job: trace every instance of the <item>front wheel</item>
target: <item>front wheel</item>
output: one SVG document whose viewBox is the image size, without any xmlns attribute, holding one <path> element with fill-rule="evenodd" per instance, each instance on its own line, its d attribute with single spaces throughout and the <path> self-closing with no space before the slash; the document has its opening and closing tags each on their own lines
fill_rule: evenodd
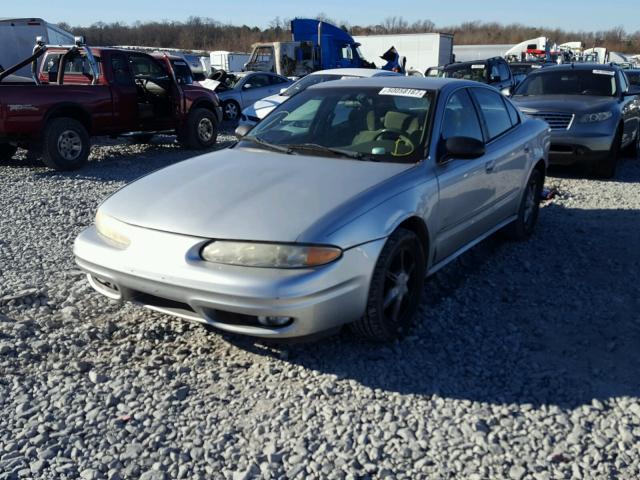
<svg viewBox="0 0 640 480">
<path fill-rule="evenodd" d="M 510 239 L 519 240 L 525 240 L 531 236 L 535 228 L 539 213 L 539 207 L 544 181 L 544 177 L 541 171 L 535 169 L 531 174 L 526 185 L 525 190 L 519 207 L 517 219 L 505 228 L 505 232 Z"/>
<path fill-rule="evenodd" d="M 372 278 L 365 313 L 362 318 L 352 324 L 352 328 L 358 335 L 376 342 L 386 342 L 394 340 L 406 332 L 412 325 L 421 300 L 426 266 L 425 254 L 418 236 L 410 230 L 399 228 L 388 239 L 377 261 Z"/>
<path fill-rule="evenodd" d="M 217 139 L 218 129 L 217 120 L 215 115 L 211 110 L 204 108 L 197 108 L 190 112 L 183 130 L 179 136 L 179 140 L 186 148 L 193 149 L 204 149 L 209 148 L 215 145 Z"/>
<path fill-rule="evenodd" d="M 622 140 L 622 127 L 619 127 L 610 150 L 606 158 L 602 160 L 593 167 L 593 174 L 597 177 L 604 179 L 612 179 L 615 175 L 619 160 Z"/>
<path fill-rule="evenodd" d="M 227 120 L 233 121 L 237 120 L 240 114 L 240 107 L 238 103 L 232 100 L 230 100 L 223 103 L 222 107 L 223 107 L 224 118 Z"/>
<path fill-rule="evenodd" d="M 6 143 L 0 143 L 0 162 L 5 162 L 11 160 L 15 154 L 17 150 L 17 146 Z"/>
<path fill-rule="evenodd" d="M 53 169 L 64 171 L 67 170 L 72 170 L 80 168 L 87 162 L 90 151 L 90 137 L 85 127 L 77 120 L 70 118 L 55 118 L 47 123 L 44 133 L 43 142 L 42 160 L 45 165 Z"/>
</svg>

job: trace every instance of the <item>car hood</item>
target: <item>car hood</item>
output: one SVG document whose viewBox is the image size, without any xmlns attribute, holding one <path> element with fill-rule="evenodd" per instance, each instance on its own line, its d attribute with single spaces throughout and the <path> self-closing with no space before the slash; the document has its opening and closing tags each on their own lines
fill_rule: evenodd
<svg viewBox="0 0 640 480">
<path fill-rule="evenodd" d="M 577 95 L 536 95 L 534 96 L 515 96 L 511 98 L 526 114 L 527 110 L 534 111 L 539 111 L 560 112 L 573 113 L 586 111 L 605 110 L 613 106 L 618 101 L 612 97 L 608 97 Z"/>
<path fill-rule="evenodd" d="M 265 98 L 258 101 L 249 107 L 247 109 L 245 113 L 262 119 L 269 113 L 278 106 L 290 97 L 277 94 Z"/>
<path fill-rule="evenodd" d="M 257 149 L 236 147 L 190 159 L 145 176 L 120 190 L 101 205 L 101 211 L 124 222 L 142 227 L 199 237 L 263 241 L 295 242 L 302 234 L 358 195 L 412 167 L 408 164 L 382 163 L 313 156 L 288 155 Z"/>
</svg>

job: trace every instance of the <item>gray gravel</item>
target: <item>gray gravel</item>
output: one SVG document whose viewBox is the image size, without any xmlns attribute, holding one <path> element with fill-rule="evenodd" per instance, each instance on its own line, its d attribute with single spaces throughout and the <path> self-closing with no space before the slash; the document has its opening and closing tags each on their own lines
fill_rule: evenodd
<svg viewBox="0 0 640 480">
<path fill-rule="evenodd" d="M 614 182 L 578 178 L 573 172 L 555 172 L 546 183 L 559 189 L 560 195 L 545 205 L 535 237 L 526 243 L 506 243 L 498 238 L 489 239 L 427 282 L 421 320 L 411 336 L 388 347 L 366 344 L 346 332 L 313 344 L 273 346 L 231 336 L 128 305 L 120 306 L 93 292 L 72 261 L 73 238 L 91 222 L 99 201 L 135 177 L 194 155 L 173 145 L 171 137 L 162 137 L 152 145 L 133 145 L 105 139 L 95 149 L 87 169 L 72 173 L 55 173 L 22 161 L 0 168 L 0 480 L 19 478 L 146 479 L 355 478 L 514 479 L 635 479 L 640 477 L 640 220 L 640 161 L 626 160 Z"/>
</svg>

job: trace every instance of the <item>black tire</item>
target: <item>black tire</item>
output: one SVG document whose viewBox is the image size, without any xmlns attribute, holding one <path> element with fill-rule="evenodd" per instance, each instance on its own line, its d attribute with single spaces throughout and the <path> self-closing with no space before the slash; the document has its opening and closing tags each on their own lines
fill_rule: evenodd
<svg viewBox="0 0 640 480">
<path fill-rule="evenodd" d="M 236 121 L 240 116 L 240 105 L 236 101 L 232 100 L 227 101 L 223 102 L 222 107 L 225 120 Z"/>
<path fill-rule="evenodd" d="M 539 213 L 539 207 L 544 181 L 544 175 L 540 170 L 534 169 L 527 182 L 523 196 L 519 207 L 517 219 L 506 227 L 504 231 L 508 238 L 519 241 L 525 240 L 531 236 L 535 228 Z"/>
<path fill-rule="evenodd" d="M 640 152 L 640 126 L 635 139 L 630 145 L 628 145 L 625 149 L 625 153 L 631 157 L 633 159 L 637 159 Z"/>
<path fill-rule="evenodd" d="M 129 136 L 130 141 L 135 144 L 146 144 L 150 143 L 154 136 L 154 134 L 152 133 L 145 133 L 141 134 L 136 134 Z"/>
<path fill-rule="evenodd" d="M 65 171 L 79 169 L 87 162 L 90 151 L 90 137 L 85 127 L 78 121 L 74 119 L 61 117 L 50 120 L 46 125 L 44 131 L 43 139 L 42 162 L 47 166 L 56 170 Z"/>
<path fill-rule="evenodd" d="M 604 179 L 612 179 L 615 175 L 620 156 L 622 137 L 622 127 L 619 127 L 614 138 L 611 148 L 606 158 L 603 159 L 594 165 L 592 169 L 592 172 L 596 177 Z"/>
<path fill-rule="evenodd" d="M 7 143 L 0 143 L 0 162 L 7 162 L 11 160 L 15 154 L 17 150 L 17 146 Z"/>
<path fill-rule="evenodd" d="M 178 140 L 182 143 L 185 148 L 192 149 L 206 149 L 214 146 L 217 140 L 218 130 L 218 125 L 216 116 L 211 110 L 204 108 L 195 108 L 189 114 L 184 127 L 178 136 Z"/>
<path fill-rule="evenodd" d="M 360 336 L 375 342 L 389 342 L 403 335 L 412 325 L 421 300 L 426 266 L 425 254 L 419 238 L 414 232 L 399 227 L 388 239 L 377 261 L 370 286 L 366 309 L 363 317 L 352 324 L 352 330 Z"/>
</svg>

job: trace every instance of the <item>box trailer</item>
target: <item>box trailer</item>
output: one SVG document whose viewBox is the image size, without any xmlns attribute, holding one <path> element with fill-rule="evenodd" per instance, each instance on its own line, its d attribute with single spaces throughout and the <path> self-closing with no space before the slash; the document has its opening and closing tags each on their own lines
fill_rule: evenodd
<svg viewBox="0 0 640 480">
<path fill-rule="evenodd" d="M 55 25 L 51 24 L 40 18 L 20 18 L 14 19 L 4 18 L 0 18 L 0 66 L 6 69 L 18 63 L 31 54 L 36 43 L 36 37 L 41 37 L 46 44 L 53 45 L 70 45 L 74 44 L 74 35 L 61 29 Z M 16 73 L 17 75 L 30 76 L 30 66 L 25 66 Z"/>
<path fill-rule="evenodd" d="M 462 62 L 478 60 L 483 60 L 499 56 L 504 57 L 509 50 L 513 47 L 513 44 L 499 44 L 475 45 L 457 45 L 453 47 L 454 60 L 458 62 Z"/>
<path fill-rule="evenodd" d="M 360 48 L 363 58 L 379 67 L 387 63 L 380 58 L 389 48 L 395 47 L 401 57 L 406 58 L 406 72 L 411 75 L 423 75 L 428 68 L 444 65 L 452 62 L 453 44 L 454 35 L 443 33 L 421 33 L 415 34 L 370 35 L 353 37 L 360 44 Z"/>
<path fill-rule="evenodd" d="M 251 55 L 250 53 L 246 53 L 223 51 L 212 51 L 210 54 L 210 70 L 223 70 L 227 72 L 236 72 L 243 71 L 245 65 L 250 59 Z"/>
</svg>

